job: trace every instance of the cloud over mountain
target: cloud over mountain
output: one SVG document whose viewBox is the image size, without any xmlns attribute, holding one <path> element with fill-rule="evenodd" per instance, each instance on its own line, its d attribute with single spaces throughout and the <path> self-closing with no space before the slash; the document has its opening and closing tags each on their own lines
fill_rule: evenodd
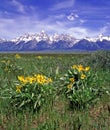
<svg viewBox="0 0 110 130">
<path fill-rule="evenodd" d="M 30 33 L 34 33 L 38 31 L 45 30 L 49 33 L 53 34 L 54 33 L 69 33 L 74 36 L 78 38 L 80 38 L 88 36 L 95 36 L 100 33 L 104 33 L 105 35 L 109 35 L 110 31 L 110 16 L 109 18 L 110 11 L 109 6 L 110 8 L 110 2 L 108 1 L 103 0 L 99 1 L 95 0 L 92 1 L 88 0 L 84 1 L 84 0 L 55 0 L 56 1 L 48 0 L 33 0 L 29 1 L 25 0 L 3 0 L 0 4 L 0 31 L 1 29 L 0 37 L 3 38 L 10 39 L 28 32 Z"/>
</svg>

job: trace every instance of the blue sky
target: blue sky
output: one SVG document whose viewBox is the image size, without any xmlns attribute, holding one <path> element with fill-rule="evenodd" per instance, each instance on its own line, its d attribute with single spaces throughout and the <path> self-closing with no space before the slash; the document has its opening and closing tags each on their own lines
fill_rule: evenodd
<svg viewBox="0 0 110 130">
<path fill-rule="evenodd" d="M 88 36 L 92 37 L 96 37 L 98 34 L 102 33 L 105 35 L 110 35 L 110 0 L 0 0 L 0 38 L 12 39 L 25 33 L 36 33 L 42 31 L 40 30 L 45 30 L 46 32 L 50 34 L 57 33 L 62 34 L 60 33 L 65 33 L 70 34 L 77 38 L 82 38 Z"/>
</svg>

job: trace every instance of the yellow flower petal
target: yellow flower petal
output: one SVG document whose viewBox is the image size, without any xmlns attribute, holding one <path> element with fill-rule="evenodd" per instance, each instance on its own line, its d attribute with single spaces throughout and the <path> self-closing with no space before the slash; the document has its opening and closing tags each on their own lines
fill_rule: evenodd
<svg viewBox="0 0 110 130">
<path fill-rule="evenodd" d="M 81 79 L 85 79 L 86 77 L 86 75 L 82 74 L 81 77 Z"/>
<path fill-rule="evenodd" d="M 89 71 L 90 69 L 89 65 L 88 67 L 85 68 L 85 71 Z"/>
<path fill-rule="evenodd" d="M 16 92 L 21 92 L 21 90 L 22 86 L 16 86 Z"/>
<path fill-rule="evenodd" d="M 73 83 L 75 81 L 74 78 L 70 78 L 69 80 Z"/>
<path fill-rule="evenodd" d="M 69 89 L 71 89 L 73 85 L 71 84 L 70 84 L 66 87 Z"/>
</svg>

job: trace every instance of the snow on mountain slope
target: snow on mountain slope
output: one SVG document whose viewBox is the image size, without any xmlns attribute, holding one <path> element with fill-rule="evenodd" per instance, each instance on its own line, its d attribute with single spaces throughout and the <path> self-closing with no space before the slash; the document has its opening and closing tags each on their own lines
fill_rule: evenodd
<svg viewBox="0 0 110 130">
<path fill-rule="evenodd" d="M 39 32 L 41 33 L 33 34 L 25 34 L 22 36 L 21 36 L 9 41 L 9 40 L 0 39 L 0 51 L 31 51 L 48 50 L 75 50 L 73 49 L 82 50 L 90 51 L 99 50 L 109 50 L 110 48 L 110 36 L 103 36 L 101 33 L 98 37 L 92 38 L 88 37 L 81 39 L 77 39 L 72 36 L 73 35 L 65 34 L 59 34 L 49 35 L 44 31 Z"/>
<path fill-rule="evenodd" d="M 33 34 L 25 34 L 22 36 L 16 38 L 10 41 L 17 43 L 15 44 L 18 44 L 23 41 L 24 41 L 24 43 L 35 40 L 36 42 L 45 41 L 49 43 L 50 44 L 54 43 L 52 42 L 57 42 L 61 40 L 64 41 L 68 41 L 72 43 L 72 45 L 75 43 L 76 39 L 70 35 L 68 34 L 62 34 L 58 35 L 60 34 L 56 34 L 49 36 L 45 31 L 41 31 L 41 33 Z"/>
<path fill-rule="evenodd" d="M 101 41 L 105 40 L 110 41 L 110 36 L 103 36 L 103 34 L 99 34 L 98 37 L 94 38 L 87 37 L 83 39 L 90 41 L 88 42 L 94 42 Z"/>
</svg>

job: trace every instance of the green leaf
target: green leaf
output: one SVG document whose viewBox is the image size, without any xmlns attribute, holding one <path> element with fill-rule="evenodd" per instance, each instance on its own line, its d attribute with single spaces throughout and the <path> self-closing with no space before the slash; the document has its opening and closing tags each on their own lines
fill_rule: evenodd
<svg viewBox="0 0 110 130">
<path fill-rule="evenodd" d="M 36 109 L 38 103 L 38 99 L 34 104 L 34 109 Z"/>
<path fill-rule="evenodd" d="M 21 104 L 20 103 L 19 107 L 20 109 L 23 105 L 24 107 L 25 101 L 23 100 Z"/>
</svg>

